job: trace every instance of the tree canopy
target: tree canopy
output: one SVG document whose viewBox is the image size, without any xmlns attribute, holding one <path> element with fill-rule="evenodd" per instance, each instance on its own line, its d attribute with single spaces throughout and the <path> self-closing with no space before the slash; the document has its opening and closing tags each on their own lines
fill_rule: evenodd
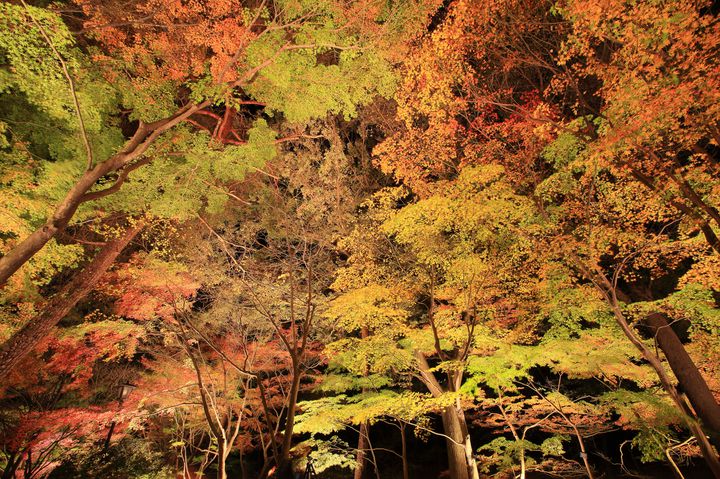
<svg viewBox="0 0 720 479">
<path fill-rule="evenodd" d="M 720 477 L 720 16 L 713 1 L 321 0 L 8 0 L 0 3 L 0 379 L 0 468 L 2 479 L 93 477 L 156 478 L 433 477 L 457 479 L 621 476 L 649 470 L 657 477 Z"/>
</svg>

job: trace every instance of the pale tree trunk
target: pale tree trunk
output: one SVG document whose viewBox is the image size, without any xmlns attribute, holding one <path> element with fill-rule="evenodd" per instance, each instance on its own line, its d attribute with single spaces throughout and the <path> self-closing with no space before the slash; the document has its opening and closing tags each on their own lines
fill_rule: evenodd
<svg viewBox="0 0 720 479">
<path fill-rule="evenodd" d="M 199 361 L 189 344 L 188 336 L 182 321 L 178 321 L 179 331 L 177 332 L 178 338 L 181 343 L 193 366 L 196 375 L 198 391 L 200 396 L 200 401 L 206 421 L 212 436 L 216 441 L 218 445 L 217 460 L 218 464 L 217 469 L 217 479 L 226 479 L 225 460 L 227 456 L 226 448 L 227 446 L 227 440 L 223 426 L 218 414 L 216 403 L 206 388 L 203 378 L 202 371 Z"/>
<path fill-rule="evenodd" d="M 456 412 L 463 437 L 463 443 L 466 465 L 468 469 L 468 475 L 473 479 L 479 479 L 479 474 L 470 437 L 464 411 L 460 404 L 459 398 L 456 401 Z"/>
<path fill-rule="evenodd" d="M 218 449 L 218 466 L 217 479 L 227 479 L 226 468 L 226 462 L 227 456 L 229 452 L 225 445 L 221 442 L 219 442 Z"/>
<path fill-rule="evenodd" d="M 454 406 L 449 406 L 442 412 L 442 420 L 444 432 L 446 436 L 446 441 L 448 460 L 450 475 L 451 479 L 470 479 L 468 464 L 466 459 L 465 440 L 461 423 L 457 410 Z"/>
<path fill-rule="evenodd" d="M 10 337 L 0 348 L 0 377 L 5 378 L 23 357 L 30 353 L 39 342 L 48 335 L 54 326 L 69 313 L 72 308 L 92 290 L 121 252 L 143 228 L 145 222 L 139 221 L 127 229 L 119 238 L 107 242 L 95 257 L 82 271 L 78 272 L 66 286 L 50 300 L 43 310 Z"/>
<path fill-rule="evenodd" d="M 367 421 L 360 424 L 359 435 L 356 457 L 357 466 L 354 472 L 354 479 L 363 479 L 363 476 L 367 467 L 367 452 L 369 445 L 369 425 Z M 368 327 L 364 326 L 361 329 L 361 339 L 365 339 L 369 337 L 370 333 Z M 367 363 L 362 376 L 367 377 L 369 370 Z M 368 392 L 364 387 L 362 390 L 363 393 Z"/>
<path fill-rule="evenodd" d="M 458 403 L 444 409 L 441 417 L 446 441 L 450 475 L 451 479 L 478 479 L 479 475 L 476 466 L 463 410 Z M 445 392 L 430 369 L 427 360 L 422 352 L 416 350 L 414 354 L 420 375 L 422 381 L 434 397 L 438 397 Z"/>
</svg>

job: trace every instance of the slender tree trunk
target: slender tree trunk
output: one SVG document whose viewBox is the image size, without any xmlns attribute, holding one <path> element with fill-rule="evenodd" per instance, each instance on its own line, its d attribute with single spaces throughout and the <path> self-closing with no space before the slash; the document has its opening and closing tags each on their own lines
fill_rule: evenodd
<svg viewBox="0 0 720 479">
<path fill-rule="evenodd" d="M 720 451 L 720 406 L 715 399 L 705 380 L 672 328 L 668 323 L 667 318 L 664 314 L 655 312 L 645 317 L 645 322 L 649 327 L 656 339 L 679 383 L 680 389 L 684 392 L 697 415 L 700 419 L 704 428 L 708 432 L 711 442 Z"/>
<path fill-rule="evenodd" d="M 246 467 L 245 465 L 244 456 L 242 452 L 242 449 L 239 450 L 240 468 L 240 478 L 242 479 L 246 479 L 247 477 Z"/>
<path fill-rule="evenodd" d="M 372 444 L 370 440 L 370 436 L 368 434 L 367 438 L 370 455 L 372 458 L 373 468 L 375 475 L 375 479 L 380 479 L 380 470 L 379 470 L 377 458 L 375 454 L 375 451 Z"/>
<path fill-rule="evenodd" d="M 356 457 L 357 465 L 354 472 L 354 479 L 363 479 L 367 465 L 367 450 L 369 446 L 368 438 L 369 430 L 367 421 L 360 424 L 359 435 Z"/>
<path fill-rule="evenodd" d="M 295 412 L 299 390 L 300 382 L 300 363 L 298 358 L 293 358 L 293 377 L 288 400 L 286 422 L 284 431 L 283 444 L 281 452 L 280 463 L 278 466 L 278 475 L 279 479 L 292 478 L 292 468 L 290 462 L 290 450 L 292 446 L 292 440 L 294 425 Z"/>
<path fill-rule="evenodd" d="M 520 436 L 511 419 L 506 412 L 504 407 L 502 404 L 502 394 L 500 397 L 500 402 L 498 406 L 505 421 L 509 428 L 514 439 L 518 445 L 519 450 L 520 470 L 520 475 L 515 477 L 521 479 L 525 479 L 526 477 L 525 452 L 523 438 Z M 514 467 L 513 469 L 513 475 L 514 473 Z"/>
<path fill-rule="evenodd" d="M 409 479 L 409 471 L 407 453 L 406 430 L 406 424 L 400 420 L 401 444 L 401 451 L 403 471 L 403 479 Z"/>
<path fill-rule="evenodd" d="M 227 479 L 226 468 L 226 461 L 228 453 L 226 449 L 226 445 L 219 439 L 218 446 L 218 466 L 217 479 Z"/>
<path fill-rule="evenodd" d="M 42 311 L 16 332 L 0 347 L 0 377 L 6 378 L 16 364 L 36 346 L 52 329 L 77 303 L 89 293 L 122 251 L 143 228 L 144 222 L 138 221 L 135 225 L 131 226 L 118 238 L 106 243 L 91 262 L 81 271 L 57 294 L 52 298 Z"/>
<path fill-rule="evenodd" d="M 367 421 L 360 424 L 360 428 L 359 435 L 356 458 L 357 465 L 354 474 L 354 479 L 362 479 L 367 465 L 367 451 L 369 444 L 369 425 Z M 367 339 L 370 333 L 367 326 L 363 326 L 361 329 L 361 339 Z M 367 363 L 362 376 L 367 377 L 369 370 Z M 367 389 L 363 388 L 361 392 L 365 393 Z"/>
</svg>

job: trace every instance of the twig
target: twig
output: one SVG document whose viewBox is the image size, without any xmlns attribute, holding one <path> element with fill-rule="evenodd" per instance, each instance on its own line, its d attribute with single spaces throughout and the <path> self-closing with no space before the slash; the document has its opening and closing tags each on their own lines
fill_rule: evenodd
<svg viewBox="0 0 720 479">
<path fill-rule="evenodd" d="M 27 13 L 28 16 L 38 29 L 46 42 L 51 49 L 61 65 L 64 75 L 67 80 L 73 100 L 76 114 L 79 124 L 81 136 L 86 150 L 87 158 L 87 170 L 91 170 L 93 165 L 93 155 L 92 151 L 85 127 L 74 83 L 64 60 L 45 31 L 41 24 L 35 18 L 32 14 L 25 0 L 20 0 Z"/>
</svg>

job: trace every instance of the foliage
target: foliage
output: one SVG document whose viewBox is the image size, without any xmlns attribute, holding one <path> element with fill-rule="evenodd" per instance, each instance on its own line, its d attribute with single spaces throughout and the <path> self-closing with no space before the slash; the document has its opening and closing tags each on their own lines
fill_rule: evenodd
<svg viewBox="0 0 720 479">
<path fill-rule="evenodd" d="M 569 477 L 617 449 L 589 439 L 619 428 L 643 463 L 702 453 L 689 437 L 693 411 L 673 401 L 672 357 L 661 353 L 644 321 L 651 312 L 663 312 L 715 398 L 720 388 L 720 243 L 719 16 L 710 1 L 664 1 L 372 0 L 273 1 L 77 0 L 70 2 L 3 2 L 0 9 L 0 253 L 5 256 L 45 223 L 86 172 L 131 146 L 146 124 L 156 131 L 133 162 L 97 178 L 71 218 L 0 290 L 0 342 L 33 321 L 122 225 L 142 215 L 149 226 L 121 253 L 91 294 L 77 302 L 0 386 L 0 461 L 4 477 L 161 477 L 218 474 L 241 463 L 246 477 L 261 476 L 277 465 L 302 470 L 310 457 L 319 473 L 368 465 L 355 432 L 371 436 L 388 428 L 402 435 L 380 441 L 391 451 L 436 436 L 448 447 L 451 475 L 476 467 L 483 476 L 517 475 L 517 468 Z M 136 388 L 118 401 L 122 385 Z M 110 448 L 99 451 L 110 430 Z"/>
</svg>

